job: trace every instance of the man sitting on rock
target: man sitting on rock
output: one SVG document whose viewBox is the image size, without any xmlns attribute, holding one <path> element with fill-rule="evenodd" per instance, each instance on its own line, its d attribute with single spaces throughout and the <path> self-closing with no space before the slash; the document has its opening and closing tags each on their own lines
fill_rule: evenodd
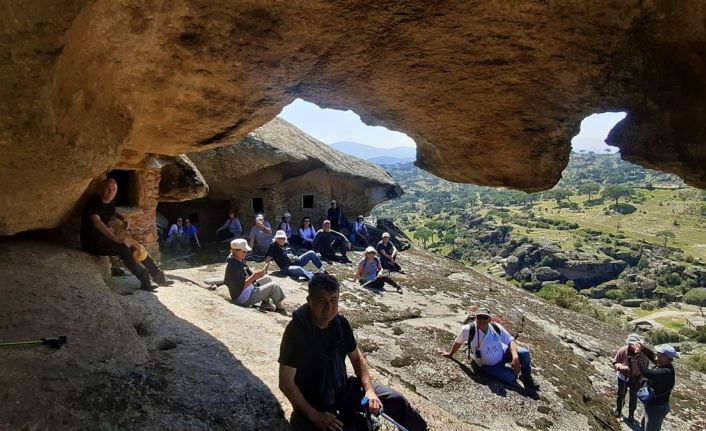
<svg viewBox="0 0 706 431">
<path fill-rule="evenodd" d="M 243 307 L 250 307 L 261 302 L 260 309 L 267 311 L 273 311 L 286 316 L 288 312 L 282 307 L 282 302 L 285 296 L 279 285 L 271 281 L 264 270 L 252 272 L 245 262 L 245 257 L 251 249 L 245 239 L 235 239 L 230 242 L 231 253 L 228 257 L 224 280 L 228 288 L 232 302 Z"/>
<path fill-rule="evenodd" d="M 323 265 L 321 261 L 315 252 L 311 250 L 298 257 L 289 257 L 284 247 L 287 241 L 286 231 L 278 230 L 276 233 L 273 241 L 266 253 L 266 262 L 275 261 L 282 272 L 293 277 L 305 277 L 310 281 L 313 277 L 313 273 L 303 268 L 310 262 L 314 264 L 318 271 L 322 271 Z"/>
<path fill-rule="evenodd" d="M 216 232 L 217 239 L 220 241 L 230 240 L 241 235 L 243 230 L 240 222 L 235 213 L 232 209 L 229 213 L 224 225 L 219 228 Z"/>
<path fill-rule="evenodd" d="M 329 261 L 334 261 L 342 263 L 348 263 L 352 262 L 346 256 L 347 250 L 351 250 L 351 245 L 344 235 L 336 231 L 331 229 L 331 223 L 328 219 L 323 222 L 322 228 L 315 235 L 312 245 L 312 249 L 317 252 L 320 253 L 323 259 Z M 341 257 L 336 256 L 336 251 L 341 252 Z"/>
<path fill-rule="evenodd" d="M 255 225 L 251 228 L 249 238 L 249 244 L 255 255 L 264 256 L 272 241 L 272 230 L 270 224 L 267 222 L 262 214 L 257 214 L 255 221 Z"/>
<path fill-rule="evenodd" d="M 531 375 L 531 360 L 529 350 L 519 347 L 506 329 L 495 322 L 491 323 L 491 313 L 486 309 L 481 308 L 475 312 L 475 323 L 471 322 L 463 326 L 454 343 L 450 352 L 439 352 L 443 356 L 451 359 L 463 344 L 468 343 L 470 350 L 470 356 L 483 372 L 507 384 L 513 384 L 518 374 L 526 390 L 535 391 L 539 389 L 539 385 L 535 383 Z M 507 363 L 511 363 L 511 368 L 506 367 Z"/>
<path fill-rule="evenodd" d="M 363 215 L 359 215 L 353 225 L 351 233 L 351 241 L 353 241 L 358 245 L 365 247 L 370 245 L 369 239 L 369 235 L 368 230 L 365 224 L 365 220 Z"/>
<path fill-rule="evenodd" d="M 295 409 L 290 420 L 293 430 L 367 430 L 360 403 L 364 396 L 368 396 L 370 412 L 376 412 L 384 406 L 384 412 L 406 428 L 412 431 L 426 430 L 426 423 L 401 394 L 387 387 L 372 383 L 366 360 L 358 346 L 350 324 L 346 318 L 338 314 L 339 283 L 331 274 L 314 274 L 308 286 L 307 303 L 295 311 L 290 322 L 284 332 L 280 349 L 279 387 Z M 345 362 L 347 356 L 357 377 L 348 377 Z"/>
<path fill-rule="evenodd" d="M 126 228 L 128 223 L 125 217 L 115 210 L 115 198 L 118 188 L 116 180 L 108 178 L 101 183 L 99 194 L 88 199 L 83 210 L 81 224 L 81 246 L 83 250 L 95 255 L 106 256 L 119 256 L 130 271 L 140 280 L 142 290 L 153 290 L 154 286 L 150 283 L 150 276 L 159 286 L 167 286 L 174 283 L 165 279 L 164 273 L 159 269 L 151 257 L 147 256 L 140 264 L 136 262 L 131 245 L 133 240 L 129 238 L 122 240 L 111 231 L 107 226 L 110 220 L 115 217 L 123 221 Z"/>
<path fill-rule="evenodd" d="M 396 261 L 398 251 L 394 245 L 390 240 L 390 234 L 387 232 L 383 232 L 381 241 L 377 243 L 376 248 L 383 268 L 392 271 L 403 272 L 400 266 Z"/>
</svg>

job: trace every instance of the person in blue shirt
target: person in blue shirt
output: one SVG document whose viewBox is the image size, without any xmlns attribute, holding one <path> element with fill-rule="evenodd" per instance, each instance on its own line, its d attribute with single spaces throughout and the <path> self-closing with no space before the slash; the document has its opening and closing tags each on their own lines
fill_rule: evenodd
<svg viewBox="0 0 706 431">
<path fill-rule="evenodd" d="M 198 236 L 198 231 L 195 225 L 194 226 L 191 222 L 188 218 L 184 220 L 184 235 L 186 238 L 190 247 L 194 247 L 200 248 L 201 246 Z"/>
<path fill-rule="evenodd" d="M 402 287 L 389 277 L 382 274 L 383 269 L 379 259 L 376 255 L 377 254 L 376 250 L 372 246 L 368 246 L 365 251 L 365 254 L 358 264 L 356 272 L 354 277 L 354 281 L 358 281 L 365 286 L 374 289 L 384 289 L 385 283 L 389 284 L 396 288 L 398 292 L 402 292 Z"/>
</svg>

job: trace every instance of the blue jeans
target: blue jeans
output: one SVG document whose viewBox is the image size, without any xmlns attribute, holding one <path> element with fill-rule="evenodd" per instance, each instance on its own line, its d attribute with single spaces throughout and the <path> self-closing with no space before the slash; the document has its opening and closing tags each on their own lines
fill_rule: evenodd
<svg viewBox="0 0 706 431">
<path fill-rule="evenodd" d="M 506 384 L 512 384 L 515 380 L 515 375 L 513 369 L 505 366 L 505 364 L 512 362 L 512 357 L 509 346 L 505 352 L 501 361 L 496 364 L 491 366 L 483 365 L 480 368 L 483 372 L 501 381 Z M 527 349 L 518 346 L 517 349 L 521 367 L 521 377 L 526 378 L 531 377 L 531 360 L 529 351 Z"/>
<path fill-rule="evenodd" d="M 313 251 L 309 251 L 298 257 L 293 260 L 293 265 L 290 265 L 286 270 L 287 275 L 294 277 L 305 277 L 310 280 L 313 278 L 313 273 L 302 268 L 311 262 L 319 269 L 323 266 L 317 254 Z"/>
<path fill-rule="evenodd" d="M 644 404 L 644 415 L 642 419 L 642 429 L 646 431 L 659 431 L 665 418 L 670 410 L 669 403 L 656 404 L 658 405 L 648 404 Z"/>
</svg>

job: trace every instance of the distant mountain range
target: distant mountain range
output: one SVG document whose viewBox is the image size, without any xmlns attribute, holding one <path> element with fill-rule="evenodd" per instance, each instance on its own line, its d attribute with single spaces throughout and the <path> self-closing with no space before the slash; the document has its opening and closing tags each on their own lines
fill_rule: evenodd
<svg viewBox="0 0 706 431">
<path fill-rule="evenodd" d="M 409 147 L 381 148 L 371 146 L 354 142 L 342 141 L 331 144 L 333 148 L 344 153 L 366 160 L 379 165 L 387 165 L 412 162 L 416 160 L 416 148 Z"/>
</svg>

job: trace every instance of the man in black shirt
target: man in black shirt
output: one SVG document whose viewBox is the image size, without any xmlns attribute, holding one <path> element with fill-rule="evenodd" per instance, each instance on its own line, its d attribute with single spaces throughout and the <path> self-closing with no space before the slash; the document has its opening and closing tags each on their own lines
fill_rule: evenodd
<svg viewBox="0 0 706 431">
<path fill-rule="evenodd" d="M 148 255 L 142 262 L 142 266 L 136 262 L 133 256 L 133 251 L 130 247 L 130 238 L 124 241 L 119 238 L 109 229 L 107 225 L 111 218 L 115 217 L 122 220 L 127 228 L 127 219 L 115 209 L 115 198 L 118 188 L 115 180 L 110 178 L 103 181 L 100 188 L 99 194 L 88 199 L 83 210 L 81 224 L 81 245 L 83 250 L 95 255 L 108 256 L 120 256 L 126 267 L 140 280 L 142 289 L 149 290 L 154 289 L 150 281 L 150 274 L 155 282 L 163 286 L 169 285 L 174 282 L 167 281 L 164 274 Z"/>
<path fill-rule="evenodd" d="M 426 423 L 401 394 L 385 386 L 372 383 L 366 360 L 359 349 L 351 327 L 346 318 L 338 314 L 339 283 L 331 274 L 314 274 L 308 286 L 307 303 L 294 312 L 291 320 L 285 330 L 280 348 L 279 387 L 292 404 L 294 411 L 290 422 L 294 430 L 350 430 L 367 429 L 361 415 L 360 401 L 364 396 L 368 396 L 370 412 L 376 413 L 382 406 L 388 415 L 411 431 L 427 430 Z M 348 377 L 345 362 L 348 356 L 357 377 Z"/>
<path fill-rule="evenodd" d="M 312 243 L 312 250 L 321 254 L 322 258 L 328 261 L 334 261 L 342 263 L 350 263 L 350 260 L 346 257 L 347 250 L 350 250 L 351 245 L 344 235 L 330 228 L 332 223 L 328 220 L 324 220 L 322 227 L 316 234 Z M 336 256 L 336 251 L 341 252 L 341 257 Z"/>
<path fill-rule="evenodd" d="M 312 272 L 304 268 L 310 261 L 317 268 L 317 272 L 322 271 L 323 264 L 315 252 L 311 250 L 298 257 L 294 257 L 290 258 L 284 250 L 284 246 L 287 240 L 286 232 L 278 229 L 273 240 L 266 253 L 266 263 L 274 260 L 282 272 L 290 276 L 298 278 L 304 277 L 311 281 L 313 276 Z"/>
</svg>

